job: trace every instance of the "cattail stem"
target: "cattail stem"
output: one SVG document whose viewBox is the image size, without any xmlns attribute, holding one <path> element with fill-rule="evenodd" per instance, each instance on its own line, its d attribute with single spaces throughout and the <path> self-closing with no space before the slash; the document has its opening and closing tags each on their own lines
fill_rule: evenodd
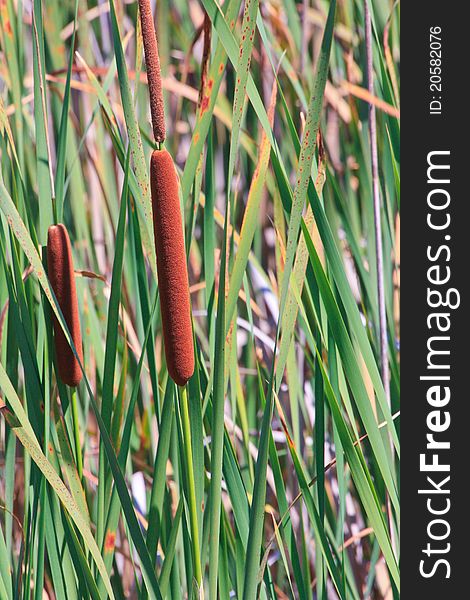
<svg viewBox="0 0 470 600">
<path fill-rule="evenodd" d="M 80 431 L 78 411 L 77 394 L 76 388 L 72 388 L 71 393 L 71 399 L 72 417 L 73 423 L 74 441 L 76 457 L 77 465 L 77 469 L 80 480 L 82 480 L 83 474 L 83 462 L 81 445 L 80 440 Z"/>
<path fill-rule="evenodd" d="M 201 561 L 199 538 L 199 529 L 197 515 L 197 505 L 194 474 L 189 411 L 187 390 L 187 386 L 179 386 L 181 416 L 183 433 L 185 458 L 187 472 L 188 492 L 188 500 L 192 546 L 194 576 L 197 584 L 199 595 L 199 599 L 203 598 L 202 574 Z"/>
<path fill-rule="evenodd" d="M 62 382 L 71 387 L 76 387 L 83 377 L 80 363 L 83 363 L 82 344 L 74 270 L 70 240 L 67 230 L 63 224 L 50 226 L 48 230 L 47 252 L 48 274 L 51 285 L 67 325 L 77 356 L 73 352 L 57 318 L 53 314 L 54 336 L 58 374 Z"/>
<path fill-rule="evenodd" d="M 182 219 L 177 176 L 171 155 L 165 150 L 155 150 L 152 155 L 150 168 L 151 188 L 158 279 L 164 341 L 168 372 L 177 385 L 184 386 L 194 372 L 194 354 L 189 289 Z"/>
<path fill-rule="evenodd" d="M 156 34 L 150 2 L 150 0 L 138 0 L 140 15 L 146 67 L 150 100 L 151 116 L 155 141 L 159 145 L 165 140 L 166 134 L 163 96 L 162 87 L 160 62 Z"/>
</svg>

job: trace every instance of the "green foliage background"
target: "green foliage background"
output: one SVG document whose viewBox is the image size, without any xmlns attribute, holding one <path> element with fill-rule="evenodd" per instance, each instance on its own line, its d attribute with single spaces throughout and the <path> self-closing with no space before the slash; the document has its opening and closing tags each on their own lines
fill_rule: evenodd
<svg viewBox="0 0 470 600">
<path fill-rule="evenodd" d="M 179 170 L 193 314 L 196 371 L 185 390 L 179 390 L 167 376 L 162 340 L 148 176 L 152 147 L 148 94 L 136 1 L 0 0 L 0 598 L 232 598 L 399 598 L 399 166 L 399 3 L 386 0 L 370 0 L 373 38 L 374 96 L 367 94 L 363 1 L 227 0 L 158 0 L 155 12 L 167 113 L 167 146 Z M 51 321 L 53 310 L 68 331 L 49 285 L 44 262 L 47 228 L 56 221 L 66 224 L 72 241 L 83 339 L 84 379 L 74 394 L 56 379 Z M 379 314 L 367 103 L 376 104 L 390 388 L 389 400 L 380 377 Z"/>
</svg>

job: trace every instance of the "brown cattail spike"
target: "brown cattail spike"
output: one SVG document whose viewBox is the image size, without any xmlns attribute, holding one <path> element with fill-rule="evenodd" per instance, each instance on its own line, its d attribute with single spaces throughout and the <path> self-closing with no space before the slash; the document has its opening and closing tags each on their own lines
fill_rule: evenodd
<svg viewBox="0 0 470 600">
<path fill-rule="evenodd" d="M 194 372 L 194 356 L 188 278 L 178 186 L 177 176 L 172 158 L 166 150 L 155 150 L 151 156 L 150 173 L 154 228 L 160 301 L 164 339 L 165 352 L 169 374 L 178 385 L 185 385 Z"/>
<path fill-rule="evenodd" d="M 161 144 L 165 139 L 166 135 L 163 97 L 162 90 L 161 72 L 157 41 L 153 18 L 150 4 L 150 0 L 139 0 L 139 9 L 141 21 L 142 34 L 145 53 L 145 58 L 150 100 L 151 115 L 155 141 Z"/>
<path fill-rule="evenodd" d="M 63 224 L 48 227 L 47 253 L 48 273 L 50 282 L 70 332 L 72 339 L 81 362 L 83 363 L 82 343 L 73 263 L 70 240 L 66 229 Z M 77 386 L 83 376 L 79 363 L 72 351 L 61 327 L 55 315 L 53 315 L 54 334 L 58 374 L 62 382 L 72 387 Z"/>
</svg>

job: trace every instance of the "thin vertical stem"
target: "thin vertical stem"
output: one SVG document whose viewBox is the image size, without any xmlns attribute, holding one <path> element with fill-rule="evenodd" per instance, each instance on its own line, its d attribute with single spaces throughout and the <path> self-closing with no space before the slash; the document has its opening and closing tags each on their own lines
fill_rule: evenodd
<svg viewBox="0 0 470 600">
<path fill-rule="evenodd" d="M 374 217 L 376 245 L 377 280 L 379 315 L 380 355 L 381 367 L 381 374 L 387 400 L 390 407 L 390 393 L 386 313 L 385 303 L 384 280 L 383 250 L 381 220 L 381 209 L 379 185 L 377 139 L 375 104 L 369 103 L 369 124 L 371 159 Z M 368 0 L 364 0 L 365 32 L 367 75 L 368 90 L 370 94 L 374 94 L 372 47 L 371 18 L 368 4 Z"/>
<path fill-rule="evenodd" d="M 188 500 L 191 534 L 193 551 L 194 575 L 197 585 L 200 600 L 204 596 L 203 591 L 201 562 L 197 513 L 197 506 L 193 462 L 189 412 L 187 390 L 186 386 L 179 387 L 180 393 L 180 397 L 181 415 L 183 432 L 185 459 L 187 472 L 188 488 Z"/>
</svg>

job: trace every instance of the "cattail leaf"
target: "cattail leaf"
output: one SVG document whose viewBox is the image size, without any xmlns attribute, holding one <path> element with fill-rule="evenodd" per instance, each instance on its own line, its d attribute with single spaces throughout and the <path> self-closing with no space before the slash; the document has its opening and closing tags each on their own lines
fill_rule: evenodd
<svg viewBox="0 0 470 600">
<path fill-rule="evenodd" d="M 246 553 L 246 561 L 243 588 L 243 600 L 249 600 L 256 597 L 256 591 L 259 583 L 258 578 L 260 559 L 260 551 L 263 537 L 266 495 L 266 476 L 268 461 L 269 438 L 273 411 L 273 370 L 270 375 L 267 394 L 265 397 L 260 373 L 258 367 L 258 392 L 264 403 L 263 419 L 262 420 L 256 465 L 252 499 L 250 509 L 249 532 Z"/>
<path fill-rule="evenodd" d="M 46 544 L 57 593 L 58 594 L 63 590 L 67 589 L 67 595 L 73 600 L 78 599 L 78 592 L 76 588 L 76 573 L 75 568 L 72 562 L 71 553 L 68 543 L 69 535 L 65 528 L 63 510 L 59 499 L 52 488 L 48 486 L 45 502 L 46 522 L 45 532 Z M 60 475 L 60 467 L 54 444 L 52 446 L 53 452 L 49 454 L 48 458 L 56 472 Z M 60 556 L 60 560 L 55 560 L 55 558 Z"/>
<path fill-rule="evenodd" d="M 245 3 L 241 28 L 241 36 L 238 62 L 236 66 L 236 80 L 233 103 L 233 110 L 232 129 L 230 145 L 227 185 L 227 193 L 231 194 L 231 184 L 235 166 L 235 161 L 238 150 L 239 135 L 244 109 L 245 102 L 246 86 L 250 69 L 251 58 L 254 42 L 254 37 L 256 25 L 256 18 L 259 4 L 259 0 L 245 0 Z"/>
<path fill-rule="evenodd" d="M 15 163 L 15 165 L 18 170 L 20 176 L 22 179 L 21 168 L 14 138 L 12 130 L 6 113 L 4 103 L 2 98 L 0 96 L 0 133 L 2 136 L 6 133 L 13 155 Z"/>
<path fill-rule="evenodd" d="M 229 207 L 227 203 L 225 216 L 223 245 L 221 255 L 215 335 L 214 372 L 212 396 L 213 400 L 211 431 L 212 440 L 210 497 L 210 529 L 211 543 L 209 549 L 209 583 L 210 597 L 217 597 L 217 586 L 219 562 L 219 552 L 222 474 L 223 456 L 224 422 L 225 388 L 226 323 L 226 311 L 225 307 L 226 299 L 226 273 L 228 241 Z"/>
<path fill-rule="evenodd" d="M 68 65 L 66 83 L 64 93 L 57 152 L 57 164 L 55 180 L 55 193 L 57 220 L 62 223 L 63 217 L 64 190 L 65 184 L 65 177 L 66 155 L 68 126 L 69 114 L 68 116 L 71 91 L 71 79 L 74 51 L 76 31 L 76 23 L 78 12 L 78 0 L 75 0 L 75 14 L 73 24 L 74 25 Z"/>
<path fill-rule="evenodd" d="M 204 216 L 204 246 L 203 251 L 205 283 L 206 281 L 205 295 L 209 336 L 210 355 L 212 360 L 214 354 L 215 332 L 215 265 L 214 254 L 216 243 L 216 238 L 214 214 L 216 190 L 215 187 L 215 174 L 213 133 L 212 128 L 209 133 L 207 151 L 205 170 L 205 193 Z"/>
<path fill-rule="evenodd" d="M 129 152 L 127 157 L 120 203 L 120 211 L 116 230 L 115 251 L 113 264 L 110 295 L 106 334 L 106 346 L 103 379 L 103 388 L 102 411 L 103 419 L 108 428 L 110 426 L 113 403 L 114 380 L 116 361 L 118 334 L 119 311 L 121 294 L 123 261 L 127 205 L 128 200 L 129 164 Z"/>
<path fill-rule="evenodd" d="M 10 586 L 7 591 L 6 585 L 4 581 L 4 576 L 5 576 L 2 572 L 2 578 L 0 578 L 0 596 L 8 600 L 12 597 L 11 584 L 11 580 L 9 577 L 9 582 Z M 3 535 L 1 535 L 2 540 L 4 544 L 0 544 L 0 549 L 4 550 L 4 555 L 6 558 L 6 548 L 3 539 Z"/>
<path fill-rule="evenodd" d="M 59 443 L 60 453 L 60 464 L 64 471 L 70 492 L 81 512 L 83 518 L 90 527 L 90 519 L 86 502 L 84 491 L 78 474 L 69 440 L 67 435 L 65 423 L 63 417 L 60 412 L 57 402 L 54 402 L 53 409 L 57 432 L 57 439 Z"/>
<path fill-rule="evenodd" d="M 106 332 L 106 347 L 104 361 L 101 413 L 105 426 L 109 432 L 111 429 L 111 423 L 114 401 L 114 383 L 117 349 L 119 310 L 121 294 L 126 212 L 128 195 L 129 167 L 129 151 L 126 158 L 126 163 L 119 216 L 117 227 L 111 285 Z M 97 532 L 99 543 L 103 543 L 105 535 L 104 529 L 107 517 L 107 496 L 109 499 L 110 480 L 105 464 L 105 454 L 102 447 L 100 451 L 98 494 L 98 513 Z"/>
<path fill-rule="evenodd" d="M 156 559 L 158 540 L 160 535 L 163 510 L 164 493 L 166 486 L 166 478 L 159 476 L 165 469 L 168 458 L 173 424 L 175 405 L 175 386 L 172 380 L 168 378 L 164 396 L 161 419 L 159 426 L 160 433 L 158 443 L 153 472 L 154 473 L 151 494 L 149 504 L 149 525 L 147 533 L 146 541 L 152 561 Z M 165 597 L 165 593 L 162 581 L 162 575 L 160 575 L 160 583 L 162 594 Z"/>
<path fill-rule="evenodd" d="M 227 56 L 223 43 L 219 41 L 212 59 L 207 78 L 207 83 L 204 90 L 204 95 L 202 99 L 195 128 L 192 136 L 191 143 L 181 181 L 183 204 L 185 205 L 190 193 L 197 167 L 212 119 L 213 112 L 224 73 L 227 60 Z M 224 18 L 230 22 L 234 22 L 240 8 L 241 0 L 228 0 L 226 12 Z"/>
<path fill-rule="evenodd" d="M 159 581 L 162 594 L 163 597 L 166 597 L 170 576 L 176 549 L 177 536 L 178 536 L 184 504 L 182 498 L 180 498 L 176 512 L 173 518 L 171 532 L 166 547 L 165 559 L 163 563 Z"/>
<path fill-rule="evenodd" d="M 239 47 L 233 34 L 232 29 L 229 25 L 230 21 L 226 16 L 222 15 L 218 6 L 213 0 L 202 0 L 203 5 L 212 22 L 214 27 L 218 34 L 229 59 L 235 69 L 237 67 L 239 55 Z M 269 139 L 270 143 L 274 146 L 274 140 L 267 113 L 257 88 L 250 73 L 248 73 L 246 85 L 246 91 L 258 118 Z"/>
<path fill-rule="evenodd" d="M 227 300 L 226 325 L 226 330 L 230 326 L 242 281 L 243 275 L 245 271 L 259 216 L 259 209 L 265 187 L 265 182 L 269 161 L 271 149 L 271 145 L 265 131 L 263 130 L 260 144 L 258 160 L 254 176 L 251 182 L 239 237 L 238 246 L 230 278 L 230 286 Z M 273 125 L 274 113 L 276 98 L 276 82 L 274 82 L 271 103 L 268 112 L 271 128 Z"/>
<path fill-rule="evenodd" d="M 293 279 L 287 295 L 286 304 L 283 319 L 282 333 L 279 345 L 279 352 L 276 373 L 276 389 L 279 390 L 285 366 L 287 361 L 287 357 L 291 344 L 299 306 L 303 306 L 301 298 L 309 256 L 305 241 L 301 233 L 298 243 L 293 269 Z M 314 234 L 317 249 L 321 247 L 321 242 L 310 205 L 304 217 L 304 222 L 313 236 Z M 324 180 L 324 176 L 320 173 L 325 171 L 325 163 L 319 165 L 317 179 L 315 185 L 318 196 L 320 198 Z"/>
</svg>

